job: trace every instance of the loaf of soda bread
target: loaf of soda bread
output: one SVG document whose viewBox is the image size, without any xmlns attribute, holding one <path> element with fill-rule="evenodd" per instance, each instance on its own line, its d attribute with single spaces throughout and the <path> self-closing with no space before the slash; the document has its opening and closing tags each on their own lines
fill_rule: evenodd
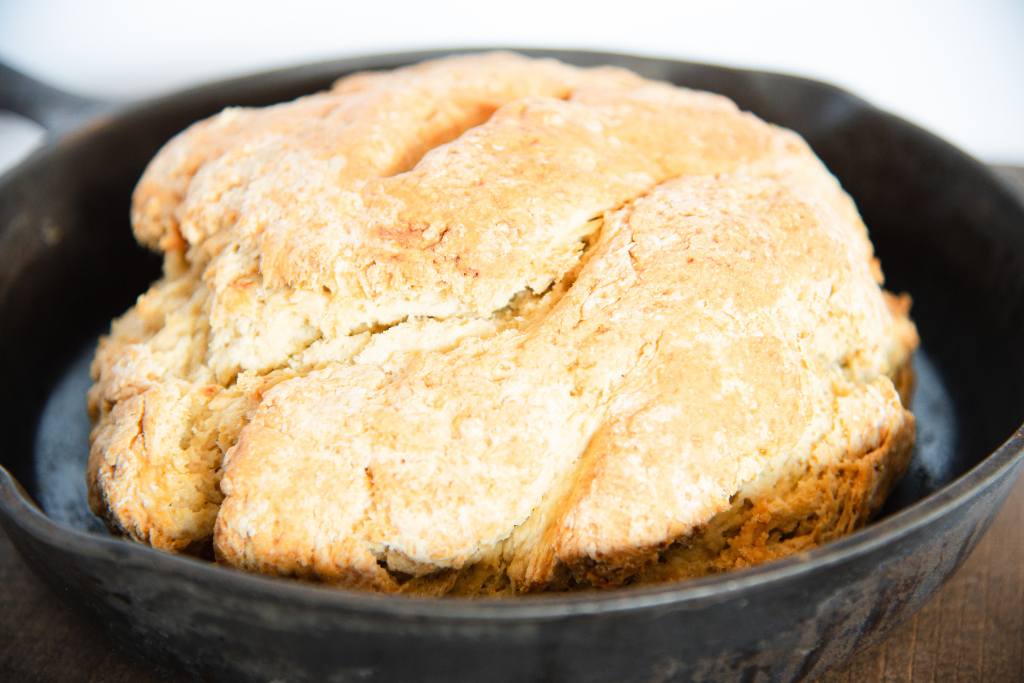
<svg viewBox="0 0 1024 683">
<path fill-rule="evenodd" d="M 760 563 L 820 544 L 866 524 L 906 468 L 914 441 L 909 360 L 918 341 L 905 298 L 884 293 L 879 265 L 855 205 L 799 136 L 745 113 L 724 97 L 655 82 L 618 68 L 584 68 L 499 53 L 449 58 L 387 72 L 350 75 L 322 93 L 262 109 L 229 109 L 175 136 L 150 163 L 134 194 L 132 220 L 137 240 L 165 255 L 164 275 L 113 326 L 96 351 L 89 405 L 94 422 L 88 473 L 92 508 L 118 533 L 168 551 L 203 553 L 242 569 L 391 593 L 485 595 L 617 586 L 692 577 Z"/>
</svg>

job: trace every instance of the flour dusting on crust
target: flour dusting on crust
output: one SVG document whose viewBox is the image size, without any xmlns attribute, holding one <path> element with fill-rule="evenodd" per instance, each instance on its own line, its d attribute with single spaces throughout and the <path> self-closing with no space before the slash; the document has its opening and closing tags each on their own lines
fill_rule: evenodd
<svg viewBox="0 0 1024 683">
<path fill-rule="evenodd" d="M 88 405 L 95 421 L 88 473 L 92 508 L 120 533 L 170 551 L 201 552 L 212 544 L 217 560 L 243 568 L 389 592 L 481 595 L 669 580 L 760 562 L 828 540 L 866 523 L 906 467 L 914 435 L 906 368 L 917 339 L 905 300 L 887 295 L 865 228 L 851 200 L 799 136 L 740 111 L 724 97 L 665 85 L 613 68 L 587 69 L 500 53 L 438 60 L 390 72 L 350 75 L 326 92 L 264 109 L 231 109 L 186 129 L 157 155 L 136 188 L 132 217 L 137 239 L 165 254 L 165 275 L 114 325 L 97 350 Z"/>
</svg>

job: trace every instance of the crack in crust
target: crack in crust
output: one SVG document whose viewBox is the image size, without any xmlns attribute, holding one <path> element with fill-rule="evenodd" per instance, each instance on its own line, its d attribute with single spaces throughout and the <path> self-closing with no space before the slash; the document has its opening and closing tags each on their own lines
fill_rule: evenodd
<svg viewBox="0 0 1024 683">
<path fill-rule="evenodd" d="M 693 576 L 765 560 L 827 540 L 864 524 L 905 468 L 913 441 L 913 420 L 893 386 L 907 383 L 908 359 L 917 342 L 906 298 L 886 296 L 868 237 L 852 203 L 799 137 L 740 112 L 725 98 L 655 83 L 618 69 L 578 69 L 551 61 L 497 54 L 440 60 L 388 73 L 354 75 L 324 93 L 262 110 L 229 110 L 180 134 L 154 159 L 135 192 L 132 223 L 140 241 L 165 252 L 165 275 L 113 327 L 96 352 L 89 403 L 95 423 L 88 475 L 91 506 L 118 532 L 171 551 L 214 552 L 219 560 L 247 569 L 393 592 L 474 595 L 606 586 Z"/>
</svg>

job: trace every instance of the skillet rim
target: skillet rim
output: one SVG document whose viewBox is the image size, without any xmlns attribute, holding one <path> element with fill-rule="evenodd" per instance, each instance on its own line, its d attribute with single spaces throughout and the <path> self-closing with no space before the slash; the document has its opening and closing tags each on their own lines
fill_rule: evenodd
<svg viewBox="0 0 1024 683">
<path fill-rule="evenodd" d="M 60 547 L 76 554 L 153 565 L 156 570 L 176 573 L 181 577 L 313 609 L 337 608 L 384 617 L 422 617 L 461 622 L 488 621 L 545 621 L 596 614 L 626 613 L 659 608 L 695 608 L 732 599 L 745 591 L 768 587 L 846 562 L 909 535 L 983 494 L 1024 461 L 1024 422 L 1005 441 L 966 472 L 933 493 L 892 514 L 836 541 L 758 566 L 676 583 L 575 593 L 557 593 L 506 598 L 428 598 L 366 592 L 245 572 L 193 557 L 171 554 L 111 535 L 105 536 L 76 529 L 48 518 L 4 465 L 0 465 L 0 521 L 13 525 L 36 541 Z M 647 63 L 712 70 L 747 77 L 768 76 L 826 90 L 891 125 L 915 134 L 921 141 L 944 149 L 958 165 L 968 167 L 989 181 L 994 191 L 1009 195 L 1023 211 L 1024 205 L 987 166 L 937 136 L 834 85 L 783 73 L 744 69 L 674 59 L 584 50 L 474 47 L 371 54 L 291 66 L 203 84 L 126 104 L 113 106 L 64 137 L 48 141 L 17 165 L 0 176 L 0 194 L 16 176 L 46 161 L 65 146 L 187 98 L 220 93 L 256 83 L 263 87 L 367 69 L 382 69 L 447 55 L 506 49 L 532 56 L 570 58 L 590 62 Z"/>
</svg>

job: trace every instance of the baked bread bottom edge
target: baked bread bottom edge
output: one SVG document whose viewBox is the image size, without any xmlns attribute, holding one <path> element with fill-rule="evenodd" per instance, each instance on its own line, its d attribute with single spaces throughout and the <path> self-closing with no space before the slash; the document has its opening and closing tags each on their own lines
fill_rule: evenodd
<svg viewBox="0 0 1024 683">
<path fill-rule="evenodd" d="M 868 451 L 848 451 L 840 459 L 824 463 L 808 462 L 774 484 L 750 496 L 737 495 L 731 506 L 691 533 L 644 554 L 631 553 L 628 560 L 619 564 L 611 557 L 600 563 L 584 561 L 558 568 L 554 581 L 532 588 L 528 592 L 555 592 L 589 590 L 681 581 L 757 565 L 811 549 L 863 528 L 878 512 L 909 466 L 915 441 L 915 422 L 907 407 L 914 389 L 914 376 L 909 356 L 891 378 L 904 406 L 905 418 L 900 429 L 888 433 L 880 445 Z M 425 596 L 497 597 L 523 594 L 523 588 L 514 586 L 507 576 L 508 564 L 499 548 L 495 555 L 460 570 L 449 570 L 418 577 L 395 575 L 400 593 Z"/>
<path fill-rule="evenodd" d="M 635 583 L 656 583 L 694 578 L 764 563 L 811 549 L 849 534 L 865 526 L 879 511 L 910 465 L 916 433 L 914 417 L 908 412 L 901 430 L 890 433 L 880 446 L 867 452 L 848 452 L 841 460 L 825 463 L 808 463 L 803 474 L 782 480 L 760 497 L 737 499 L 728 510 L 717 515 L 695 534 L 666 548 L 655 562 L 636 577 Z M 893 382 L 904 406 L 908 406 L 913 391 L 914 376 L 909 360 L 894 373 Z"/>
</svg>

